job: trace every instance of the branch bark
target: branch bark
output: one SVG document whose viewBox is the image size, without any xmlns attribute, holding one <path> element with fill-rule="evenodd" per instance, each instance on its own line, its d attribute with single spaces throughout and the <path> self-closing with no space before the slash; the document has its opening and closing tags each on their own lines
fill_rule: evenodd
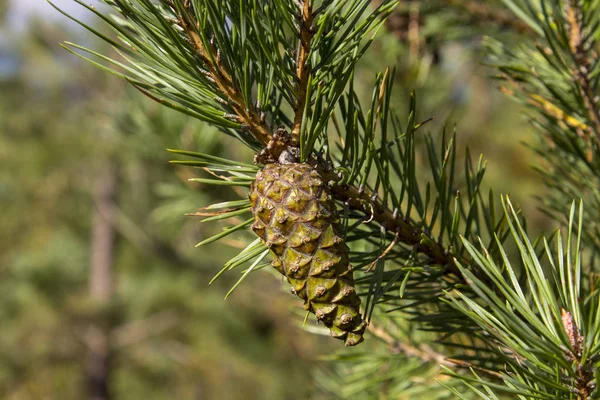
<svg viewBox="0 0 600 400">
<path fill-rule="evenodd" d="M 381 327 L 371 323 L 368 328 L 370 333 L 382 340 L 388 345 L 392 353 L 402 353 L 409 357 L 413 357 L 418 358 L 427 363 L 431 362 L 451 368 L 456 366 L 455 364 L 447 360 L 445 356 L 436 352 L 429 346 L 425 344 L 414 345 L 395 339 L 388 331 Z"/>
<path fill-rule="evenodd" d="M 236 86 L 234 81 L 230 73 L 221 62 L 219 51 L 211 47 L 207 48 L 204 44 L 198 32 L 200 28 L 199 23 L 189 17 L 193 14 L 188 1 L 183 5 L 189 10 L 185 15 L 177 12 L 178 18 L 177 23 L 184 31 L 199 58 L 203 61 L 204 66 L 208 69 L 208 75 L 214 81 L 226 102 L 232 107 L 239 122 L 244 126 L 248 128 L 261 143 L 267 143 L 271 137 L 273 131 L 262 118 L 255 108 L 247 104 L 241 92 Z M 174 5 L 171 0 L 162 0 L 172 7 L 175 13 L 177 9 Z"/>
<path fill-rule="evenodd" d="M 594 357 L 588 357 L 584 362 L 582 356 L 585 339 L 582 335 L 572 315 L 566 309 L 561 309 L 561 321 L 569 339 L 571 347 L 568 351 L 567 358 L 574 366 L 577 377 L 575 380 L 575 389 L 578 395 L 578 399 L 585 400 L 591 399 L 592 393 L 596 386 L 594 378 Z"/>
<path fill-rule="evenodd" d="M 571 0 L 567 6 L 566 11 L 569 33 L 569 45 L 575 64 L 573 68 L 573 72 L 579 93 L 583 101 L 588 114 L 588 117 L 594 128 L 589 130 L 594 137 L 598 146 L 600 146 L 600 109 L 598 106 L 598 94 L 594 89 L 589 75 L 598 56 L 590 45 L 584 40 L 583 12 L 578 2 Z"/>
<path fill-rule="evenodd" d="M 292 144 L 299 144 L 299 138 L 302 127 L 302 122 L 307 100 L 307 89 L 311 72 L 310 63 L 309 65 L 310 44 L 313 35 L 312 31 L 313 15 L 311 0 L 302 0 L 301 6 L 301 10 L 300 36 L 298 54 L 296 63 L 297 67 L 297 75 L 298 81 L 297 92 L 297 96 L 295 108 L 294 124 L 291 132 Z"/>
<path fill-rule="evenodd" d="M 333 185 L 332 191 L 337 199 L 349 205 L 351 209 L 359 211 L 366 215 L 370 215 L 374 221 L 378 222 L 384 229 L 398 235 L 398 242 L 414 246 L 417 251 L 430 257 L 433 263 L 446 267 L 448 271 L 460 277 L 460 273 L 454 262 L 455 257 L 462 261 L 460 256 L 454 254 L 432 238 L 427 236 L 419 227 L 414 226 L 409 222 L 398 216 L 394 212 L 383 206 L 380 200 L 373 201 L 372 195 L 354 186 L 348 185 Z M 326 171 L 326 180 L 335 182 L 340 179 L 331 171 Z"/>
<path fill-rule="evenodd" d="M 328 181 L 333 183 L 332 191 L 337 200 L 347 203 L 351 208 L 370 216 L 386 230 L 398 236 L 399 242 L 413 246 L 417 251 L 430 257 L 433 263 L 446 267 L 448 272 L 462 280 L 462 276 L 453 261 L 460 256 L 454 254 L 432 238 L 425 234 L 422 229 L 403 219 L 387 208 L 379 201 L 372 202 L 372 195 L 354 186 L 335 184 L 341 180 L 333 171 L 321 168 L 321 172 Z M 185 32 L 197 53 L 222 92 L 230 99 L 239 118 L 265 147 L 269 146 L 272 136 L 269 128 L 258 114 L 254 113 L 251 106 L 246 104 L 230 75 L 219 61 L 219 52 L 215 49 L 206 49 L 197 32 L 198 23 L 190 18 L 191 12 L 186 15 L 178 14 L 178 24 Z M 300 0 L 298 3 L 301 8 L 302 22 L 300 26 L 300 46 L 297 66 L 298 90 L 292 138 L 300 133 L 302 117 L 306 102 L 306 88 L 310 74 L 310 70 L 307 60 L 310 50 L 310 41 L 312 37 L 311 26 L 313 22 L 313 12 L 310 0 Z M 163 0 L 175 9 L 171 0 Z"/>
</svg>

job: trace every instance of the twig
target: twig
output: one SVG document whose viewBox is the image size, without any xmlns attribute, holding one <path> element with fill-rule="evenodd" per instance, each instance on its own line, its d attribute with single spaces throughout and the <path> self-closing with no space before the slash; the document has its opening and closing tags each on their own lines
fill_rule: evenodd
<svg viewBox="0 0 600 400">
<path fill-rule="evenodd" d="M 383 258 L 395 247 L 398 242 L 399 238 L 399 232 L 396 232 L 395 236 L 391 243 L 388 246 L 371 264 L 366 270 L 366 272 L 368 272 L 374 268 L 377 263 Z"/>
<path fill-rule="evenodd" d="M 310 51 L 310 45 L 313 35 L 312 27 L 313 21 L 313 14 L 311 0 L 302 0 L 300 13 L 301 12 L 299 48 L 296 62 L 298 83 L 295 108 L 294 124 L 291 133 L 292 143 L 299 144 L 299 138 L 302 127 L 302 121 L 307 99 L 307 91 L 311 70 L 308 58 Z"/>
<path fill-rule="evenodd" d="M 219 90 L 232 108 L 242 125 L 248 126 L 256 138 L 263 143 L 267 143 L 271 136 L 271 129 L 261 117 L 260 113 L 245 103 L 242 93 L 236 86 L 231 75 L 222 64 L 218 50 L 211 48 L 206 48 L 198 32 L 199 27 L 197 21 L 192 21 L 190 17 L 190 13 L 177 13 L 176 9 L 171 2 L 167 2 L 172 8 L 177 15 L 178 20 L 178 24 L 184 31 L 197 54 L 202 60 L 207 69 L 211 79 L 215 82 Z"/>
<path fill-rule="evenodd" d="M 411 357 L 416 357 L 426 362 L 430 362 L 450 368 L 456 369 L 456 367 L 472 369 L 482 372 L 492 377 L 499 379 L 503 378 L 502 374 L 492 370 L 478 366 L 469 362 L 462 360 L 446 357 L 432 349 L 429 345 L 422 343 L 417 346 L 398 340 L 389 332 L 385 329 L 371 323 L 368 328 L 370 333 L 387 343 L 392 353 L 401 353 Z"/>
<path fill-rule="evenodd" d="M 585 43 L 583 32 L 584 28 L 582 20 L 581 6 L 578 6 L 577 1 L 571 0 L 566 6 L 566 10 L 569 33 L 569 47 L 575 62 L 573 72 L 578 88 L 579 93 L 582 98 L 589 117 L 594 127 L 591 133 L 594 134 L 598 145 L 600 145 L 600 110 L 598 106 L 598 96 L 592 87 L 589 75 L 593 65 L 592 58 L 597 58 L 597 54 L 592 54 L 591 58 L 589 52 L 594 53 L 593 49 Z"/>
<path fill-rule="evenodd" d="M 449 367 L 455 366 L 452 362 L 448 361 L 444 355 L 436 352 L 429 346 L 425 344 L 420 344 L 416 346 L 400 341 L 395 338 L 387 331 L 383 328 L 372 323 L 368 327 L 370 333 L 387 343 L 392 353 L 396 354 L 401 353 L 411 357 L 416 357 L 426 362 L 430 362 Z"/>
<path fill-rule="evenodd" d="M 460 272 L 453 262 L 455 258 L 463 260 L 461 257 L 448 251 L 444 246 L 426 235 L 421 229 L 413 225 L 399 216 L 394 215 L 379 199 L 373 202 L 371 194 L 365 191 L 360 191 L 357 187 L 349 185 L 338 185 L 334 184 L 332 188 L 332 192 L 338 200 L 348 204 L 352 209 L 357 210 L 365 214 L 371 214 L 374 221 L 378 222 L 382 227 L 388 231 L 398 235 L 399 242 L 413 246 L 419 252 L 427 255 L 436 264 L 446 267 L 448 271 L 461 278 Z M 326 180 L 335 182 L 339 179 L 333 171 L 324 171 Z"/>
<path fill-rule="evenodd" d="M 576 390 L 581 400 L 586 400 L 591 398 L 591 394 L 595 388 L 594 373 L 594 363 L 592 358 L 588 358 L 586 362 L 582 362 L 582 355 L 585 338 L 582 336 L 573 316 L 566 309 L 561 309 L 561 320 L 570 342 L 571 348 L 567 353 L 568 360 L 573 363 L 576 371 L 577 377 L 575 381 Z"/>
<path fill-rule="evenodd" d="M 371 194 L 352 186 L 335 184 L 340 180 L 334 172 L 327 169 L 322 169 L 325 179 L 333 184 L 332 191 L 337 200 L 348 203 L 352 209 L 368 214 L 372 213 L 373 219 L 385 229 L 398 235 L 399 241 L 412 246 L 419 252 L 425 254 L 436 264 L 446 267 L 448 272 L 462 279 L 460 272 L 454 263 L 454 258 L 461 258 L 448 251 L 442 245 L 426 235 L 422 230 L 411 223 L 396 215 L 379 200 L 373 201 Z M 185 32 L 197 53 L 205 63 L 210 74 L 220 89 L 230 100 L 241 121 L 246 124 L 257 140 L 266 146 L 270 141 L 272 135 L 269 128 L 256 112 L 245 104 L 240 92 L 236 89 L 230 75 L 218 58 L 214 49 L 206 49 L 196 30 L 196 21 L 191 21 L 189 16 L 178 14 L 178 23 Z M 312 34 L 311 28 L 313 15 L 310 0 L 301 0 L 302 21 L 300 27 L 301 40 L 298 61 L 298 94 L 293 134 L 299 135 L 303 111 L 306 101 L 306 89 L 310 72 L 307 62 Z"/>
</svg>

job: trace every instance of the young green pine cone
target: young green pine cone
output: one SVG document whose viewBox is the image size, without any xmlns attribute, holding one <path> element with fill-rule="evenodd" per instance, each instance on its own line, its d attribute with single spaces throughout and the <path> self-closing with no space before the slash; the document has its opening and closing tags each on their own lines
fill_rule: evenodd
<svg viewBox="0 0 600 400">
<path fill-rule="evenodd" d="M 280 164 L 272 162 L 259 172 L 250 190 L 249 196 L 255 221 L 251 228 L 266 244 L 274 254 L 273 266 L 286 277 L 294 293 L 304 300 L 304 307 L 311 312 L 330 329 L 331 336 L 344 340 L 348 347 L 362 342 L 366 325 L 359 312 L 360 299 L 357 295 L 354 286 L 353 272 L 348 260 L 348 247 L 340 236 L 336 225 L 338 221 L 337 211 L 326 183 L 316 169 L 307 164 L 299 163 Z"/>
</svg>

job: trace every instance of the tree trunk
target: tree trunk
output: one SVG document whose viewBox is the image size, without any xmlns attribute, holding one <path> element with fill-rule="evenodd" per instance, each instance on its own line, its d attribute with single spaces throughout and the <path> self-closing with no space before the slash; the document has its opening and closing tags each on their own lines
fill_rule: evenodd
<svg viewBox="0 0 600 400">
<path fill-rule="evenodd" d="M 91 298 L 99 309 L 103 309 L 110 303 L 114 290 L 113 274 L 115 253 L 116 232 L 113 225 L 117 198 L 118 170 L 114 164 L 107 164 L 101 172 L 96 181 L 93 196 L 95 207 L 91 237 L 91 245 L 89 287 Z M 86 377 L 90 400 L 110 400 L 109 387 L 111 364 L 110 323 L 102 316 L 93 327 L 93 339 L 90 343 L 90 351 L 88 355 Z"/>
</svg>

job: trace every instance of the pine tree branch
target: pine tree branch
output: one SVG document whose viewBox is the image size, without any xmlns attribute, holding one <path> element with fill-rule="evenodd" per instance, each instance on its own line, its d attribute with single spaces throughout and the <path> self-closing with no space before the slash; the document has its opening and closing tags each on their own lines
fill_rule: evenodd
<svg viewBox="0 0 600 400">
<path fill-rule="evenodd" d="M 579 92 L 594 128 L 592 134 L 595 134 L 596 140 L 600 146 L 600 110 L 598 106 L 598 95 L 592 86 L 591 80 L 589 74 L 593 67 L 593 60 L 597 60 L 598 55 L 585 41 L 583 33 L 584 28 L 583 23 L 582 8 L 573 0 L 566 5 L 566 15 L 569 31 L 569 47 L 576 64 L 573 73 L 576 80 Z"/>
<path fill-rule="evenodd" d="M 463 260 L 461 256 L 450 251 L 443 246 L 428 235 L 420 228 L 414 225 L 400 217 L 393 211 L 384 206 L 380 200 L 376 199 L 365 191 L 351 185 L 336 185 L 332 186 L 332 193 L 335 195 L 336 199 L 348 204 L 350 208 L 371 216 L 373 220 L 380 224 L 385 230 L 398 236 L 398 242 L 413 246 L 417 251 L 430 257 L 433 263 L 446 267 L 448 272 L 460 277 L 460 273 L 454 262 L 455 258 Z M 332 172 L 326 172 L 326 180 L 335 182 L 340 179 Z"/>
<path fill-rule="evenodd" d="M 168 6 L 174 17 L 170 21 L 179 27 L 202 65 L 203 72 L 215 86 L 216 95 L 233 109 L 234 115 L 227 117 L 236 119 L 260 143 L 267 148 L 273 136 L 271 128 L 252 104 L 247 103 L 241 90 L 236 83 L 231 71 L 227 71 L 227 65 L 221 59 L 220 52 L 212 42 L 203 36 L 205 27 L 201 27 L 191 1 L 175 0 L 161 0 L 162 4 Z M 460 277 L 459 272 L 454 264 L 454 258 L 462 260 L 458 255 L 451 252 L 411 221 L 406 221 L 395 212 L 383 206 L 383 202 L 375 198 L 369 193 L 353 185 L 337 184 L 341 179 L 336 173 L 326 168 L 320 168 L 326 179 L 333 184 L 333 192 L 338 200 L 348 204 L 353 209 L 370 216 L 386 230 L 398 236 L 398 242 L 413 247 L 419 252 L 428 256 L 433 263 L 446 267 L 448 272 Z M 301 36 L 298 68 L 296 77 L 299 81 L 296 104 L 299 105 L 294 119 L 301 122 L 301 114 L 307 103 L 306 90 L 310 73 L 308 58 L 310 51 L 310 41 L 313 34 L 312 29 L 314 14 L 310 0 L 300 0 L 302 20 L 299 28 Z M 137 87 L 141 91 L 162 103 L 159 97 L 153 95 L 143 87 Z M 296 123 L 296 132 L 300 129 Z"/>
<path fill-rule="evenodd" d="M 507 81 L 512 87 L 503 86 L 499 87 L 502 92 L 510 96 L 515 96 L 517 91 L 525 95 L 527 103 L 537 108 L 544 114 L 546 114 L 572 128 L 579 130 L 591 130 L 591 127 L 573 116 L 568 114 L 563 110 L 548 100 L 539 95 L 530 91 L 523 85 L 518 82 L 507 74 L 502 74 L 501 78 Z"/>
<path fill-rule="evenodd" d="M 241 91 L 236 86 L 234 80 L 221 61 L 220 52 L 214 49 L 211 44 L 207 47 L 204 43 L 198 32 L 201 28 L 198 21 L 192 18 L 193 12 L 188 0 L 184 4 L 185 12 L 178 12 L 176 5 L 170 0 L 161 0 L 171 7 L 173 11 L 177 16 L 177 25 L 182 28 L 198 56 L 203 62 L 208 71 L 207 72 L 210 79 L 215 82 L 224 99 L 235 111 L 236 119 L 246 127 L 249 128 L 254 135 L 261 143 L 267 144 L 271 137 L 271 129 L 261 116 L 259 112 L 250 105 L 246 104 Z"/>
<path fill-rule="evenodd" d="M 307 99 L 307 91 L 311 70 L 308 58 L 310 53 L 310 45 L 313 35 L 312 27 L 314 14 L 312 8 L 311 0 L 303 0 L 300 4 L 301 8 L 300 39 L 299 38 L 297 61 L 296 60 L 298 82 L 297 95 L 293 128 L 291 132 L 291 137 L 292 143 L 299 143 L 299 139 L 302 126 L 302 122 Z"/>
<path fill-rule="evenodd" d="M 591 398 L 592 391 L 595 389 L 594 374 L 594 363 L 593 357 L 589 357 L 584 362 L 582 359 L 582 354 L 584 339 L 579 330 L 571 313 L 564 309 L 561 309 L 561 319 L 571 345 L 571 349 L 568 353 L 569 361 L 573 362 L 576 370 L 577 377 L 575 381 L 575 385 L 580 399 L 587 400 Z"/>
<path fill-rule="evenodd" d="M 370 323 L 368 328 L 370 333 L 382 340 L 389 346 L 391 352 L 395 354 L 401 353 L 409 357 L 413 357 L 418 358 L 427 363 L 434 363 L 451 368 L 456 366 L 455 364 L 447 360 L 445 356 L 436 352 L 429 346 L 422 343 L 416 346 L 397 340 L 386 330 L 383 327 Z"/>
<path fill-rule="evenodd" d="M 426 235 L 419 227 L 415 226 L 396 215 L 378 200 L 374 202 L 369 194 L 355 186 L 339 185 L 334 185 L 333 191 L 337 199 L 348 204 L 351 208 L 372 216 L 373 220 L 379 223 L 386 230 L 398 235 L 399 242 L 413 246 L 417 251 L 426 255 L 436 264 L 446 267 L 450 273 L 460 277 L 459 271 L 454 264 L 454 258 L 459 256 L 450 252 L 439 243 Z M 184 13 L 176 13 L 178 17 L 178 25 L 183 29 L 197 53 L 208 69 L 210 75 L 224 95 L 228 97 L 241 122 L 246 125 L 253 134 L 263 145 L 267 146 L 271 138 L 270 129 L 257 113 L 245 104 L 240 92 L 235 86 L 231 76 L 220 61 L 218 52 L 213 49 L 207 49 L 197 31 L 199 22 L 191 20 L 191 9 Z M 292 135 L 296 135 L 296 141 L 300 132 L 303 112 L 307 101 L 306 94 L 310 72 L 310 68 L 308 64 L 308 56 L 310 52 L 310 42 L 312 35 L 311 27 L 314 16 L 310 0 L 302 0 L 301 7 L 302 22 L 300 26 L 300 47 L 298 57 L 298 88 L 294 124 Z M 339 177 L 332 172 L 324 171 L 327 180 L 333 182 L 339 181 Z M 176 8 L 171 0 L 163 0 L 172 7 L 175 12 Z"/>
</svg>

